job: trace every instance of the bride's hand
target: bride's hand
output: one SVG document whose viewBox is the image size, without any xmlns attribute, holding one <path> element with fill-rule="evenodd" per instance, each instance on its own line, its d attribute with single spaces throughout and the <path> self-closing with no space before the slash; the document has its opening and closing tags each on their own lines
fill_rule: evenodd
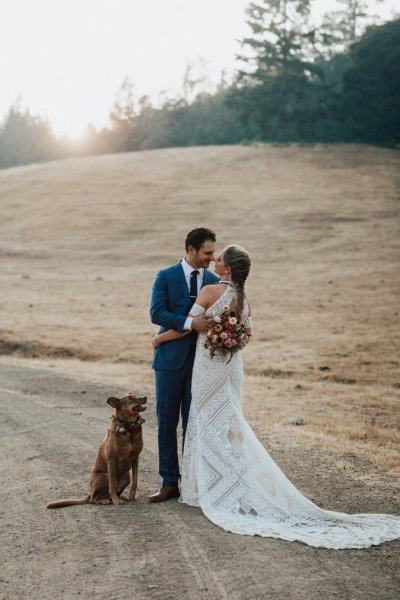
<svg viewBox="0 0 400 600">
<path fill-rule="evenodd" d="M 212 315 L 200 315 L 198 316 L 193 318 L 192 323 L 192 330 L 194 330 L 200 333 L 205 333 L 209 330 L 210 326 L 210 320 L 212 319 Z"/>
<path fill-rule="evenodd" d="M 157 349 L 159 346 L 160 345 L 158 339 L 158 334 L 155 334 L 152 338 L 151 342 L 153 349 Z"/>
</svg>

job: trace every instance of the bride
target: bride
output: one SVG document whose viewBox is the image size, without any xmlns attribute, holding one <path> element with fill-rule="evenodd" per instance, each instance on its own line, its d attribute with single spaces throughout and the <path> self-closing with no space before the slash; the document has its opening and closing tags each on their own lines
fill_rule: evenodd
<svg viewBox="0 0 400 600">
<path fill-rule="evenodd" d="M 192 400 L 185 441 L 180 502 L 199 507 L 212 522 L 228 531 L 244 535 L 255 535 L 303 542 L 311 546 L 340 549 L 349 548 L 364 548 L 400 537 L 400 516 L 369 514 L 350 515 L 321 509 L 301 494 L 283 473 L 259 441 L 243 415 L 241 401 L 244 375 L 240 351 L 232 352 L 230 359 L 217 352 L 212 356 L 206 345 L 207 335 L 201 333 L 198 337 L 192 380 Z M 240 246 L 232 245 L 226 248 L 216 260 L 215 272 L 220 276 L 220 283 L 202 288 L 189 315 L 194 317 L 201 314 L 219 316 L 227 307 L 239 315 L 247 333 L 251 333 L 250 307 L 245 292 L 245 282 L 249 273 L 251 263 L 249 254 Z M 158 335 L 157 344 L 168 342 L 185 334 L 171 330 Z"/>
</svg>

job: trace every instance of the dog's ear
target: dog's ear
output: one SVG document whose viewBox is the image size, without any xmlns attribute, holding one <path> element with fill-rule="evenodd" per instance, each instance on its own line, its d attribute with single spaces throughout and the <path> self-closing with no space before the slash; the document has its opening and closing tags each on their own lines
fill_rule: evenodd
<svg viewBox="0 0 400 600">
<path fill-rule="evenodd" d="M 120 401 L 118 398 L 114 397 L 110 397 L 107 399 L 107 403 L 114 408 L 120 408 Z"/>
</svg>

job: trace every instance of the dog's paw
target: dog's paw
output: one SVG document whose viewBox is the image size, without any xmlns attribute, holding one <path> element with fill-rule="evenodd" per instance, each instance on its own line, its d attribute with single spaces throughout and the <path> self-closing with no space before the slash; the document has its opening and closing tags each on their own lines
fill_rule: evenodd
<svg viewBox="0 0 400 600">
<path fill-rule="evenodd" d="M 110 505 L 111 503 L 111 499 L 103 499 L 98 501 L 92 502 L 93 504 L 104 505 Z"/>
<path fill-rule="evenodd" d="M 112 504 L 115 506 L 123 505 L 124 504 L 124 500 L 120 498 L 117 498 L 112 500 Z"/>
</svg>

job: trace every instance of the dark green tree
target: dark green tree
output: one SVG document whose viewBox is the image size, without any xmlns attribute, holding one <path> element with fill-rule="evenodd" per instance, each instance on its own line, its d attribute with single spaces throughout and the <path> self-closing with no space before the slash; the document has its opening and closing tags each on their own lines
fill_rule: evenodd
<svg viewBox="0 0 400 600">
<path fill-rule="evenodd" d="M 133 84 L 129 77 L 125 77 L 124 81 L 118 89 L 115 95 L 113 104 L 110 115 L 111 122 L 120 123 L 127 123 L 132 124 L 137 114 L 136 101 Z"/>
<path fill-rule="evenodd" d="M 134 128 L 135 123 L 138 113 L 138 102 L 134 91 L 134 87 L 129 77 L 126 77 L 116 93 L 111 111 L 109 117 L 111 125 L 111 131 L 109 137 L 109 142 L 111 146 L 110 150 L 117 152 L 130 150 L 133 144 Z"/>
<path fill-rule="evenodd" d="M 249 53 L 237 57 L 247 66 L 240 71 L 234 92 L 230 95 L 229 103 L 237 109 L 245 121 L 251 118 L 256 122 L 267 138 L 274 137 L 280 141 L 298 136 L 305 137 L 312 135 L 313 123 L 317 115 L 324 111 L 324 87 L 322 70 L 314 63 L 314 50 L 317 40 L 318 30 L 310 25 L 310 10 L 311 0 L 263 0 L 257 3 L 252 2 L 247 9 L 248 22 L 253 35 L 242 40 L 242 46 L 249 49 Z"/>
<path fill-rule="evenodd" d="M 58 144 L 52 131 L 49 122 L 39 117 L 31 115 L 29 111 L 22 109 L 18 101 L 10 109 L 3 123 L 0 128 L 0 168 L 4 168 L 49 160 L 56 158 L 59 154 Z"/>
<path fill-rule="evenodd" d="M 226 105 L 226 100 L 228 89 L 220 88 L 214 94 L 199 93 L 189 105 L 184 98 L 168 99 L 160 109 L 147 105 L 141 112 L 135 123 L 135 132 L 133 149 L 137 150 L 153 148 L 223 144 L 232 144 L 256 137 L 257 130 L 249 125 L 245 126 L 239 120 L 237 114 Z"/>
<path fill-rule="evenodd" d="M 362 34 L 368 26 L 379 24 L 380 20 L 379 16 L 370 13 L 367 0 L 337 0 L 339 6 L 335 9 L 324 14 L 320 28 L 320 39 L 321 43 L 318 48 L 323 59 L 330 60 L 332 57 L 341 53 L 347 53 L 351 44 L 355 42 Z M 377 0 L 377 2 L 383 2 L 383 0 Z"/>
<path fill-rule="evenodd" d="M 370 27 L 358 42 L 352 45 L 350 51 L 350 65 L 344 73 L 343 84 L 343 112 L 346 119 L 354 127 L 354 135 L 361 141 L 373 143 L 398 144 L 400 140 L 400 18 L 380 26 Z"/>
<path fill-rule="evenodd" d="M 379 24 L 379 16 L 370 14 L 367 0 L 337 0 L 339 7 L 335 10 L 325 13 L 321 27 L 324 36 L 327 43 L 322 49 L 322 53 L 329 56 L 342 52 L 346 52 L 351 44 L 359 38 L 365 30 L 367 26 Z M 383 0 L 378 0 L 378 2 L 383 2 Z"/>
<path fill-rule="evenodd" d="M 355 132 L 343 114 L 342 107 L 343 76 L 350 63 L 349 48 L 364 32 L 366 27 L 379 21 L 379 17 L 370 13 L 367 0 L 337 0 L 338 5 L 336 9 L 325 14 L 319 27 L 316 47 L 316 64 L 322 69 L 326 86 L 326 113 L 316 120 L 314 131 L 316 138 L 327 142 L 342 141 L 352 141 Z"/>
</svg>

